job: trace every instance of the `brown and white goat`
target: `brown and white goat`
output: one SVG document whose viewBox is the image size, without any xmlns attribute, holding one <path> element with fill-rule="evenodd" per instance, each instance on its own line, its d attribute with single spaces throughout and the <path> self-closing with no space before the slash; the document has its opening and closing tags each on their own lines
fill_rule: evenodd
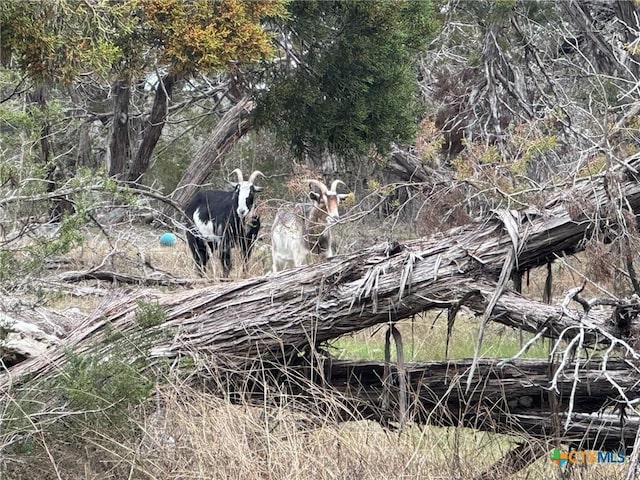
<svg viewBox="0 0 640 480">
<path fill-rule="evenodd" d="M 329 188 L 323 183 L 317 180 L 309 180 L 311 204 L 295 204 L 291 206 L 281 208 L 277 213 L 272 226 L 272 250 L 273 272 L 277 272 L 287 268 L 308 264 L 311 254 L 322 255 L 326 258 L 330 258 L 334 255 L 331 237 L 331 228 L 339 219 L 338 207 L 341 199 L 348 195 L 342 194 L 337 194 L 336 189 L 339 183 L 345 185 L 341 180 L 334 180 Z"/>
</svg>

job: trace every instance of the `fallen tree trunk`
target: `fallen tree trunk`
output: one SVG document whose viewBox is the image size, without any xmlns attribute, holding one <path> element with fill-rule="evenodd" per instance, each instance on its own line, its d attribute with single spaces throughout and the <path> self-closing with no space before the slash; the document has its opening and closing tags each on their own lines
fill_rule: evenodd
<svg viewBox="0 0 640 480">
<path fill-rule="evenodd" d="M 640 399 L 640 368 L 623 361 L 612 361 L 604 368 L 600 362 L 588 361 L 581 365 L 579 378 L 561 374 L 554 380 L 553 365 L 546 360 L 522 360 L 507 362 L 486 359 L 480 361 L 474 375 L 472 387 L 467 391 L 467 374 L 471 366 L 471 360 L 415 363 L 404 365 L 411 402 L 408 411 L 411 420 L 418 423 L 445 426 L 463 426 L 481 430 L 529 436 L 541 440 L 559 439 L 579 449 L 631 450 L 640 421 L 640 417 L 632 411 L 624 419 L 621 414 L 604 413 L 606 408 L 617 410 L 622 405 L 615 400 L 619 395 L 619 389 L 625 391 L 629 400 Z M 363 416 L 377 421 L 396 420 L 400 410 L 397 377 L 392 385 L 394 406 L 388 409 L 375 408 L 387 387 L 382 381 L 384 368 L 383 363 L 365 362 L 333 361 L 326 369 L 327 382 L 346 398 L 352 399 L 355 405 L 361 405 Z M 558 410 L 554 425 L 554 402 Z M 555 388 L 549 389 L 551 382 Z"/>
<path fill-rule="evenodd" d="M 325 263 L 294 269 L 265 277 L 172 294 L 142 292 L 123 299 L 100 310 L 57 347 L 51 348 L 41 355 L 11 367 L 0 376 L 0 391 L 56 372 L 64 362 L 66 349 L 78 354 L 109 355 L 120 337 L 130 342 L 134 332 L 142 328 L 137 320 L 138 302 L 154 302 L 165 314 L 166 322 L 147 328 L 153 343 L 152 354 L 155 358 L 187 355 L 196 358 L 214 358 L 220 371 L 249 372 L 255 362 L 284 364 L 316 349 L 324 342 L 373 325 L 396 321 L 428 310 L 447 308 L 454 313 L 462 306 L 495 321 L 554 338 L 562 337 L 569 345 L 558 355 L 557 372 L 545 380 L 539 376 L 538 396 L 514 396 L 518 405 L 522 397 L 541 398 L 541 410 L 536 414 L 512 412 L 507 397 L 476 399 L 476 410 L 467 410 L 467 393 L 477 385 L 491 384 L 493 374 L 478 367 L 481 374 L 470 375 L 471 368 L 462 369 L 469 375 L 464 396 L 456 401 L 457 387 L 447 393 L 447 402 L 433 405 L 434 397 L 424 388 L 415 399 L 428 413 L 442 408 L 442 416 L 413 414 L 422 423 L 437 417 L 442 424 L 482 427 L 489 424 L 497 431 L 573 440 L 585 437 L 591 445 L 603 436 L 594 436 L 589 425 L 596 424 L 615 432 L 615 438 L 629 440 L 625 426 L 608 419 L 599 423 L 575 406 L 591 411 L 603 402 L 588 405 L 580 394 L 583 377 L 589 379 L 589 368 L 584 365 L 572 371 L 571 356 L 588 345 L 609 346 L 604 359 L 618 346 L 632 363 L 640 360 L 638 353 L 626 342 L 638 321 L 638 301 L 624 303 L 625 318 L 621 323 L 617 306 L 569 309 L 569 298 L 560 306 L 546 305 L 504 289 L 508 274 L 542 265 L 565 253 L 580 252 L 590 234 L 599 228 L 593 219 L 606 216 L 612 201 L 607 188 L 603 183 L 580 183 L 565 202 L 563 195 L 548 203 L 544 210 L 520 213 L 498 212 L 496 217 L 455 229 L 429 239 L 378 245 L 354 254 L 338 256 Z M 562 374 L 571 379 L 572 415 L 563 431 L 558 425 L 569 412 L 547 410 L 540 390 L 562 386 Z M 640 183 L 631 171 L 622 172 L 616 189 L 621 193 L 620 203 L 636 211 L 640 206 Z M 611 387 L 598 387 L 622 403 L 628 402 L 638 388 L 624 379 L 613 378 L 608 365 L 596 382 L 607 381 Z M 382 393 L 372 378 L 367 384 L 373 389 L 371 393 L 354 397 L 364 404 L 352 407 L 394 418 L 389 405 L 379 411 L 373 399 Z M 379 378 L 379 368 L 369 364 L 361 374 Z M 505 390 L 504 378 L 496 377 L 492 390 Z M 128 348 L 132 357 L 145 355 L 144 349 Z M 637 376 L 637 369 L 629 363 L 627 371 Z M 455 401 L 466 408 L 455 411 Z M 581 210 L 572 207 L 578 198 Z M 637 424 L 635 416 L 627 425 Z M 615 225 L 615 215 L 607 226 Z"/>
<path fill-rule="evenodd" d="M 629 401 L 640 398 L 640 367 L 621 360 L 611 361 L 605 366 L 600 362 L 586 361 L 580 365 L 580 378 L 567 375 L 554 376 L 554 365 L 546 360 L 520 360 L 507 362 L 495 359 L 482 359 L 476 367 L 471 388 L 467 390 L 467 377 L 472 360 L 409 363 L 395 369 L 391 378 L 385 382 L 385 364 L 380 362 L 316 359 L 315 365 L 282 368 L 276 365 L 265 368 L 264 364 L 250 373 L 237 376 L 238 383 L 220 384 L 218 380 L 208 383 L 211 389 L 233 392 L 240 401 L 248 400 L 260 405 L 265 401 L 265 393 L 276 404 L 292 402 L 303 411 L 333 410 L 331 417 L 347 421 L 360 418 L 375 421 L 384 425 L 411 423 L 440 426 L 461 426 L 483 431 L 515 435 L 545 443 L 559 441 L 581 450 L 631 451 L 640 422 L 640 418 L 632 409 L 623 415 L 616 398 L 621 390 L 627 392 Z M 401 375 L 405 375 L 407 405 L 401 406 Z M 401 419 L 402 411 L 408 418 Z"/>
<path fill-rule="evenodd" d="M 417 184 L 425 182 L 431 184 L 438 183 L 451 182 L 452 178 L 444 175 L 440 172 L 424 165 L 422 161 L 417 157 L 396 147 L 394 147 L 385 166 L 387 172 L 397 176 L 405 182 L 410 182 L 413 184 Z"/>
<path fill-rule="evenodd" d="M 404 259 L 379 257 L 375 277 L 349 281 L 343 275 L 367 271 L 366 259 L 373 260 L 368 254 L 334 261 L 318 266 L 306 267 L 280 275 L 209 287 L 173 294 L 143 292 L 126 298 L 91 317 L 63 342 L 59 350 L 52 350 L 40 359 L 34 359 L 12 369 L 13 383 L 22 374 L 47 373 L 64 361 L 64 347 L 87 353 L 101 344 L 108 348 L 114 330 L 126 334 L 137 328 L 136 315 L 138 302 L 156 302 L 166 314 L 166 322 L 149 330 L 152 335 L 155 328 L 172 333 L 170 339 L 157 341 L 152 353 L 159 357 L 194 354 L 212 355 L 235 366 L 250 361 L 257 356 L 269 361 L 280 360 L 337 337 L 378 324 L 402 319 L 432 308 L 446 308 L 456 306 L 462 293 L 473 292 L 464 305 L 481 315 L 494 288 L 489 282 L 465 280 L 444 276 L 436 280 L 431 277 L 432 268 L 425 267 L 426 280 L 418 281 L 422 268 L 414 264 L 410 293 L 399 294 L 398 282 L 406 268 L 406 251 L 396 254 Z M 494 321 L 553 337 L 566 330 L 568 339 L 582 334 L 585 344 L 599 340 L 609 343 L 619 337 L 619 329 L 612 321 L 613 310 L 609 308 L 593 309 L 586 313 L 530 300 L 515 293 L 505 292 L 498 300 L 491 317 Z M 0 388 L 6 385 L 8 375 L 1 375 Z M 376 282 L 377 291 L 368 290 Z"/>
</svg>

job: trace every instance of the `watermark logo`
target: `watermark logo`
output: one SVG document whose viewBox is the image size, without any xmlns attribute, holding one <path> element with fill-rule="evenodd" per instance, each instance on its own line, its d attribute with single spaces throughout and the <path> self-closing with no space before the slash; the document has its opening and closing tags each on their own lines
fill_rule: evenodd
<svg viewBox="0 0 640 480">
<path fill-rule="evenodd" d="M 564 466 L 568 461 L 568 457 L 567 453 L 559 452 L 561 451 L 558 448 L 554 449 L 553 454 L 550 458 L 551 462 L 556 462 L 560 467 L 564 467 Z"/>
<path fill-rule="evenodd" d="M 603 451 L 589 450 L 577 451 L 561 452 L 560 449 L 556 448 L 550 458 L 551 461 L 557 463 L 560 467 L 564 467 L 567 463 L 576 464 L 618 463 L 624 463 L 626 459 L 625 452 L 623 451 Z"/>
</svg>

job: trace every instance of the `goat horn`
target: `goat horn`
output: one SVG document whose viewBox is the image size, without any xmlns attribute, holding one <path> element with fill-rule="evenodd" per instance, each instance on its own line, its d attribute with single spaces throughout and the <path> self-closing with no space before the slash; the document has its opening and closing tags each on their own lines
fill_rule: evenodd
<svg viewBox="0 0 640 480">
<path fill-rule="evenodd" d="M 257 170 L 255 170 L 250 176 L 248 180 L 248 182 L 253 183 L 255 182 L 257 176 L 260 175 L 260 176 L 265 177 L 265 176 L 261 171 Z"/>
<path fill-rule="evenodd" d="M 242 171 L 238 168 L 237 168 L 231 172 L 231 175 L 235 173 L 237 174 L 238 180 L 239 182 L 243 182 L 243 176 Z"/>
<path fill-rule="evenodd" d="M 342 181 L 338 179 L 337 179 L 333 181 L 331 185 L 331 191 L 336 192 L 338 191 L 336 189 L 338 184 L 341 184 L 345 186 L 346 187 L 347 185 Z"/>
<path fill-rule="evenodd" d="M 323 183 L 315 179 L 309 179 L 307 183 L 315 185 L 319 188 L 323 194 L 325 194 L 329 191 L 328 190 L 327 186 Z"/>
</svg>

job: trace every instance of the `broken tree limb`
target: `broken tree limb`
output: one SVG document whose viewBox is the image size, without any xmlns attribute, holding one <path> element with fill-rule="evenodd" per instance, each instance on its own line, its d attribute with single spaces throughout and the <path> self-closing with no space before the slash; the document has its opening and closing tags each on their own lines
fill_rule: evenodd
<svg viewBox="0 0 640 480">
<path fill-rule="evenodd" d="M 571 194 L 562 194 L 547 204 L 547 209 L 538 213 L 513 214 L 517 231 L 505 232 L 504 223 L 494 218 L 457 228 L 431 238 L 399 243 L 384 243 L 350 255 L 338 256 L 327 262 L 232 284 L 155 297 L 167 314 L 166 328 L 177 331 L 173 339 L 155 348 L 157 354 L 170 355 L 190 350 L 241 359 L 259 354 L 279 358 L 322 342 L 377 324 L 409 317 L 427 310 L 451 307 L 467 296 L 465 305 L 477 314 L 482 314 L 495 290 L 495 282 L 514 246 L 513 236 L 520 237 L 515 264 L 522 270 L 543 264 L 566 251 L 575 252 L 584 247 L 584 240 L 596 225 L 588 215 L 570 211 L 563 198 L 580 198 L 583 212 L 605 212 L 610 202 L 601 182 L 581 182 Z M 491 319 L 515 327 L 553 337 L 572 329 L 583 334 L 586 345 L 601 339 L 610 342 L 621 335 L 610 310 L 594 308 L 587 312 L 543 304 L 507 291 L 497 299 Z M 99 321 L 124 329 L 131 323 L 139 296 L 133 296 L 86 326 L 89 332 L 100 331 Z M 631 173 L 619 172 L 618 177 L 626 180 L 619 185 L 626 204 L 635 209 L 640 207 L 640 183 Z M 74 344 L 85 340 L 86 332 L 81 331 L 71 340 Z"/>
<path fill-rule="evenodd" d="M 216 128 L 195 155 L 194 160 L 189 164 L 172 195 L 173 201 L 179 205 L 185 206 L 200 186 L 205 184 L 214 167 L 231 149 L 242 136 L 248 132 L 251 122 L 250 115 L 254 108 L 255 104 L 249 97 L 244 97 L 230 108 L 218 122 Z M 167 209 L 167 215 L 171 216 L 173 212 Z"/>
<path fill-rule="evenodd" d="M 496 462 L 487 469 L 472 479 L 474 480 L 494 480 L 498 478 L 506 478 L 530 465 L 545 454 L 548 450 L 543 443 L 527 441 L 520 443 L 515 447 L 507 452 Z"/>
<path fill-rule="evenodd" d="M 131 274 L 126 274 L 106 270 L 94 269 L 82 271 L 70 271 L 61 273 L 47 280 L 57 282 L 81 282 L 87 280 L 96 280 L 117 283 L 142 285 L 151 286 L 176 286 L 189 287 L 203 281 L 174 277 L 164 272 L 154 272 L 148 275 L 142 276 Z"/>
<path fill-rule="evenodd" d="M 494 359 L 483 359 L 478 362 L 471 389 L 466 393 L 466 379 L 473 360 L 408 363 L 404 368 L 412 401 L 409 417 L 413 422 L 452 426 L 460 425 L 483 430 L 507 432 L 504 426 L 511 424 L 510 429 L 543 440 L 554 437 L 549 412 L 549 364 L 547 360 L 519 360 L 506 364 Z M 557 399 L 563 416 L 567 415 L 570 397 L 574 397 L 574 404 L 580 412 L 562 436 L 563 441 L 574 444 L 580 442 L 582 448 L 601 447 L 617 449 L 623 440 L 626 447 L 632 447 L 640 417 L 631 410 L 627 418 L 622 418 L 620 414 L 605 414 L 604 409 L 619 407 L 617 400 L 618 391 L 606 376 L 601 362 L 589 361 L 581 366 L 579 389 L 573 393 L 573 379 L 566 375 L 559 381 Z M 380 362 L 334 361 L 326 361 L 324 378 L 338 392 L 358 405 L 364 418 L 380 421 L 391 413 L 393 422 L 401 409 L 398 403 L 400 385 L 396 380 L 392 393 L 395 405 L 389 409 L 378 408 L 381 403 L 379 399 L 387 386 L 383 383 L 384 364 Z M 640 368 L 625 361 L 615 361 L 608 365 L 607 371 L 619 386 L 634 400 L 640 399 Z M 603 426 L 612 426 L 612 431 L 602 431 Z"/>
<path fill-rule="evenodd" d="M 524 297 L 506 289 L 496 296 L 498 278 L 511 256 L 515 269 L 524 270 L 547 263 L 560 255 L 580 251 L 589 235 L 600 228 L 595 219 L 605 217 L 611 201 L 602 183 L 580 183 L 567 198 L 559 196 L 538 212 L 507 212 L 430 238 L 400 243 L 388 242 L 316 265 L 301 267 L 269 276 L 171 294 L 141 291 L 104 306 L 68 337 L 36 358 L 26 360 L 0 373 L 0 393 L 24 382 L 55 374 L 65 362 L 65 351 L 107 356 L 118 342 L 129 342 L 141 331 L 136 316 L 138 302 L 154 302 L 164 311 L 166 322 L 146 329 L 152 342 L 151 355 L 156 358 L 187 356 L 215 360 L 218 371 L 244 374 L 255 365 L 275 364 L 298 371 L 291 362 L 320 347 L 323 342 L 375 325 L 399 320 L 429 310 L 463 306 L 481 317 L 491 301 L 493 307 L 486 318 L 541 335 L 566 339 L 566 349 L 557 351 L 553 373 L 540 378 L 534 388 L 536 395 L 480 396 L 490 384 L 493 392 L 504 392 L 510 385 L 531 386 L 530 376 L 502 378 L 482 369 L 482 361 L 463 390 L 458 379 L 445 384 L 447 390 L 434 397 L 434 383 L 422 389 L 426 373 L 422 370 L 413 416 L 413 421 L 467 426 L 501 432 L 596 445 L 632 444 L 639 421 L 635 416 L 622 421 L 619 416 L 589 413 L 603 407 L 603 400 L 595 403 L 581 393 L 595 384 L 619 405 L 635 405 L 638 383 L 628 384 L 628 375 L 638 378 L 638 353 L 626 342 L 637 322 L 638 301 L 630 301 L 624 328 L 617 322 L 616 307 L 609 305 L 577 310 L 567 305 L 548 305 Z M 376 366 L 366 365 L 363 373 L 372 379 L 355 395 L 351 407 L 380 420 L 396 418 L 392 407 L 381 409 L 376 402 L 382 392 L 377 386 L 384 372 L 376 374 Z M 635 211 L 640 207 L 640 184 L 631 173 L 617 172 L 618 191 L 622 192 L 623 204 Z M 596 378 L 584 361 L 576 363 L 571 358 L 589 345 L 606 347 Z M 625 354 L 628 362 L 620 377 L 614 374 L 614 352 Z M 147 358 L 142 348 L 128 348 L 129 355 Z M 552 403 L 557 395 L 561 411 L 549 409 L 544 402 Z M 469 375 L 469 369 L 460 361 L 458 369 Z M 545 401 L 544 390 L 558 392 Z M 447 379 L 448 370 L 438 373 Z"/>
<path fill-rule="evenodd" d="M 228 373 L 222 383 L 219 375 L 211 375 L 215 359 L 196 374 L 210 390 L 217 394 L 230 394 L 237 401 L 262 405 L 266 398 L 278 405 L 292 402 L 297 410 L 312 412 L 333 412 L 329 416 L 343 421 L 366 419 L 387 426 L 409 423 L 423 425 L 466 427 L 488 432 L 520 436 L 524 441 L 552 445 L 559 441 L 576 449 L 632 451 L 640 421 L 640 417 L 631 407 L 623 414 L 616 399 L 620 387 L 635 403 L 640 397 L 640 367 L 621 360 L 607 364 L 606 374 L 601 362 L 589 361 L 581 365 L 579 388 L 574 392 L 572 377 L 564 376 L 557 384 L 557 395 L 549 391 L 550 365 L 546 359 L 517 360 L 506 364 L 495 359 L 483 359 L 478 362 L 472 381 L 472 388 L 467 391 L 467 379 L 473 360 L 457 360 L 437 362 L 412 362 L 386 376 L 387 368 L 384 362 L 337 360 L 317 358 L 310 363 L 303 361 L 285 366 L 256 361 L 252 370 Z M 551 400 L 556 401 L 560 410 L 557 416 L 561 423 L 570 415 L 568 427 L 557 431 L 551 412 Z M 568 413 L 572 400 L 581 413 Z M 405 393 L 409 399 L 407 411 L 403 406 Z M 615 379 L 617 388 L 610 382 Z"/>
<path fill-rule="evenodd" d="M 57 345 L 61 340 L 54 335 L 47 333 L 36 325 L 0 312 L 0 363 L 4 368 L 8 368 L 27 359 L 37 357 L 47 350 L 50 346 Z"/>
<path fill-rule="evenodd" d="M 338 256 L 328 262 L 236 283 L 153 297 L 166 310 L 168 322 L 163 327 L 176 330 L 173 340 L 157 346 L 155 353 L 165 355 L 179 354 L 184 351 L 198 351 L 239 359 L 251 358 L 257 354 L 278 358 L 327 340 L 380 323 L 398 320 L 430 309 L 448 308 L 467 295 L 466 307 L 481 315 L 496 286 L 491 280 L 499 274 L 513 241 L 497 220 L 488 220 L 456 229 L 428 240 L 415 240 L 404 244 L 386 243 L 349 255 Z M 491 319 L 535 333 L 545 329 L 545 335 L 552 337 L 569 328 L 584 331 L 586 344 L 620 335 L 608 309 L 604 308 L 582 312 L 540 303 L 507 291 L 498 298 Z M 518 255 L 520 267 L 530 267 L 569 248 L 577 250 L 590 225 L 586 219 L 580 223 L 570 219 L 568 212 L 562 212 L 558 203 L 554 203 L 557 213 L 524 218 L 522 228 L 526 233 Z M 135 295 L 96 318 L 69 341 L 78 346 L 109 323 L 113 327 L 125 329 L 132 324 L 136 302 L 145 298 L 144 294 Z M 630 205 L 640 204 L 640 184 L 634 181 L 627 187 Z M 597 187 L 586 191 L 597 192 Z"/>
<path fill-rule="evenodd" d="M 397 176 L 406 182 L 411 182 L 414 186 L 420 183 L 426 182 L 430 184 L 439 183 L 451 182 L 451 178 L 439 171 L 427 166 L 416 156 L 397 147 L 393 147 L 385 166 L 386 171 Z"/>
</svg>

